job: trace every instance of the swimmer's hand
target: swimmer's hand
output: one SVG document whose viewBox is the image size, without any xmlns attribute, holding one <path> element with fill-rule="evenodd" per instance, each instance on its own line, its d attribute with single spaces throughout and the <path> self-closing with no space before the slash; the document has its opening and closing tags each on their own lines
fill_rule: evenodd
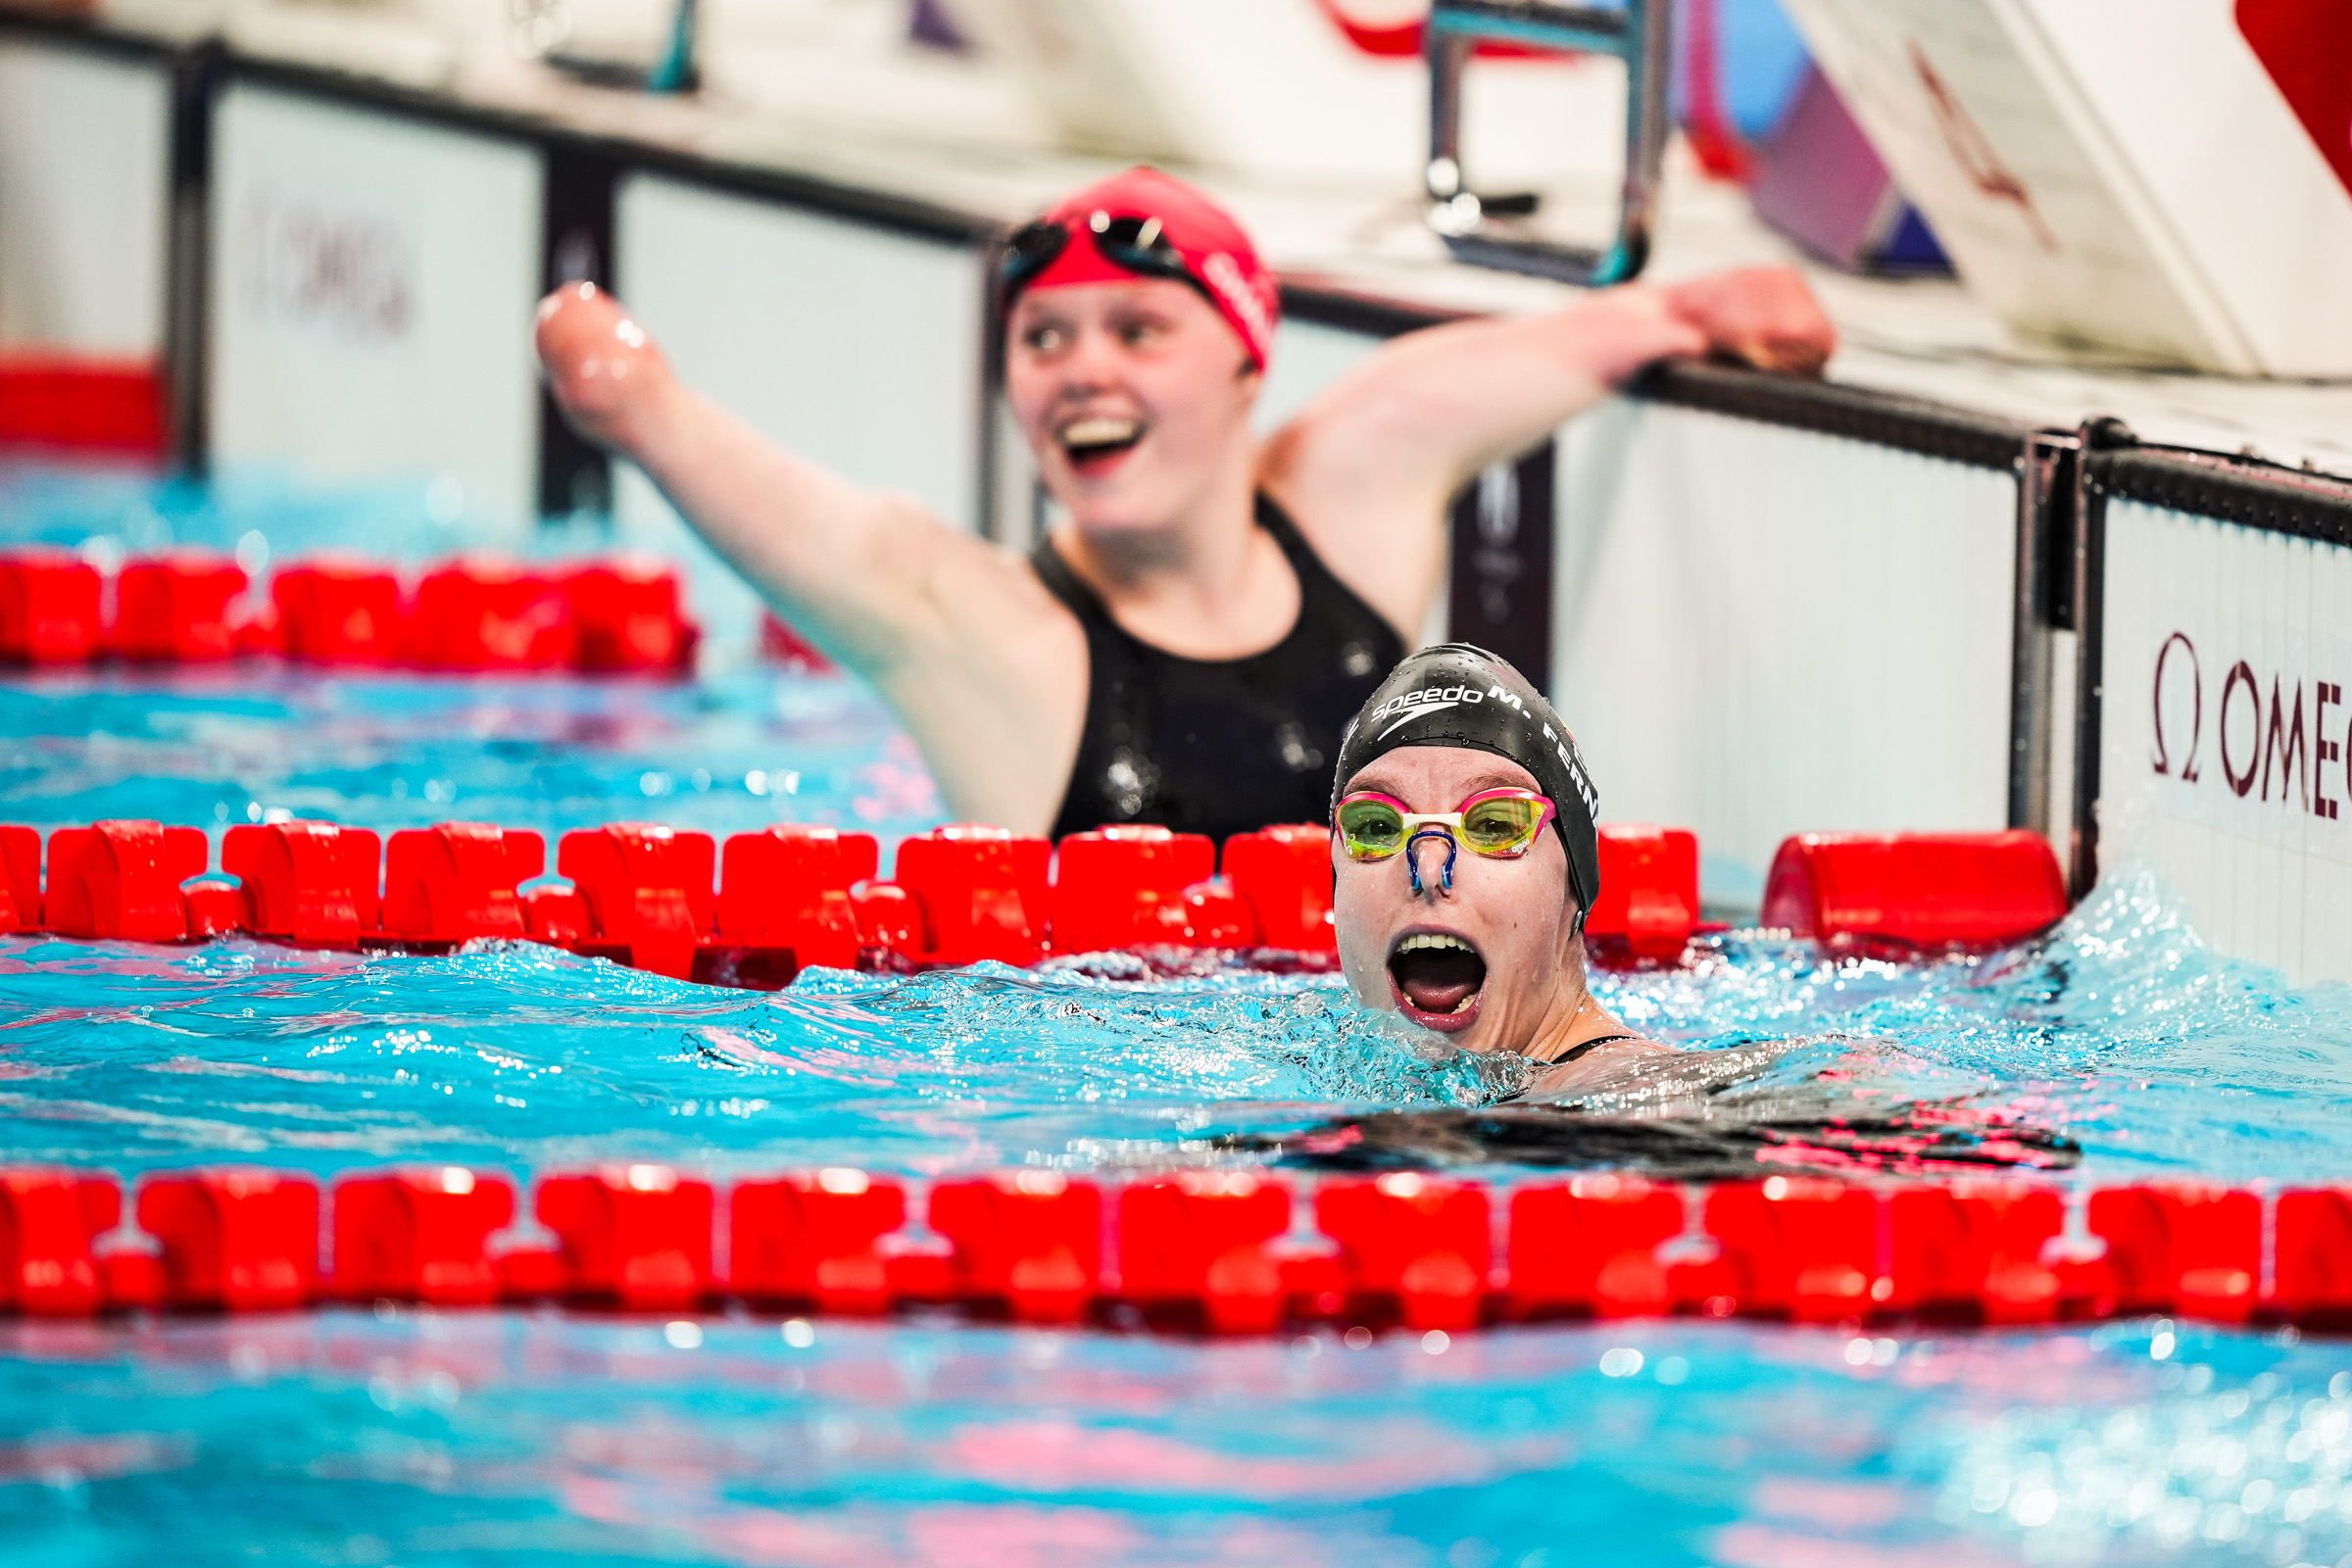
<svg viewBox="0 0 2352 1568">
<path fill-rule="evenodd" d="M 538 306 L 535 344 L 550 390 L 568 421 L 584 439 L 626 456 L 635 456 L 650 436 L 659 406 L 678 387 L 660 349 L 614 299 L 589 282 L 568 283 L 548 294 Z"/>
<path fill-rule="evenodd" d="M 1658 289 L 1671 315 L 1704 334 L 1711 354 L 1769 371 L 1818 376 L 1837 348 L 1837 331 L 1799 272 L 1788 268 L 1759 268 L 1714 273 Z"/>
</svg>

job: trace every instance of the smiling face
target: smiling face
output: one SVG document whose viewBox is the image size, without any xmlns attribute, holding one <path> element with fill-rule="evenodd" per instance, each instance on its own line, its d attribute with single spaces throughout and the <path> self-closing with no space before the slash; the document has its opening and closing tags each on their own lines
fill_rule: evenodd
<svg viewBox="0 0 2352 1568">
<path fill-rule="evenodd" d="M 1006 390 L 1011 410 L 1039 464 L 1046 483 L 1086 532 L 1161 529 L 1186 515 L 1231 466 L 1255 462 L 1249 420 L 1261 379 L 1230 326 L 1199 293 L 1184 283 L 1162 278 L 1032 289 L 1017 298 L 1008 324 Z"/>
<path fill-rule="evenodd" d="M 1575 927 L 1566 855 L 1557 832 L 1548 826 L 1517 860 L 1482 857 L 1463 849 L 1455 856 L 1451 890 L 1442 884 L 1446 846 L 1434 833 L 1385 860 L 1352 860 L 1334 836 L 1335 916 L 1342 967 L 1360 1005 L 1398 1013 L 1414 1025 L 1446 1035 L 1456 1048 L 1476 1053 L 1527 1052 L 1534 1043 L 1563 1035 L 1586 997 L 1583 943 Z M 1513 761 L 1472 748 L 1402 747 L 1376 758 L 1345 784 L 1344 795 L 1374 789 L 1405 803 L 1413 813 L 1452 812 L 1474 793 L 1499 787 L 1541 788 L 1532 775 Z M 1406 856 L 1419 857 L 1421 892 L 1413 892 Z"/>
</svg>

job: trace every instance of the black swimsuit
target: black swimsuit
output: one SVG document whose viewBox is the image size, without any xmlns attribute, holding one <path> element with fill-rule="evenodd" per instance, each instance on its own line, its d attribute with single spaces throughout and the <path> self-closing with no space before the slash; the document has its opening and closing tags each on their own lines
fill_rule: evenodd
<svg viewBox="0 0 2352 1568">
<path fill-rule="evenodd" d="M 1259 654 L 1232 661 L 1194 661 L 1146 644 L 1119 627 L 1097 595 L 1074 574 L 1047 540 L 1040 540 L 1030 561 L 1045 585 L 1079 620 L 1089 641 L 1090 684 L 1086 720 L 1070 780 L 1053 830 L 1055 837 L 1107 824 L 1144 821 L 1218 839 L 1277 822 L 1324 822 L 1342 735 L 1358 709 L 1406 651 L 1396 631 L 1331 572 L 1277 505 L 1260 494 L 1255 519 L 1281 547 L 1299 584 L 1298 619 L 1281 642 Z"/>
</svg>

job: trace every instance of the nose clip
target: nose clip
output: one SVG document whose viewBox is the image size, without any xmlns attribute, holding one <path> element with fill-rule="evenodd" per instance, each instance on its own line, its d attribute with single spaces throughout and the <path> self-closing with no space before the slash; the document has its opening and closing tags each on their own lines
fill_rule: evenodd
<svg viewBox="0 0 2352 1568">
<path fill-rule="evenodd" d="M 1446 846 L 1446 858 L 1441 869 L 1440 883 L 1443 890 L 1449 893 L 1451 889 L 1453 869 L 1459 847 L 1458 842 L 1449 831 L 1436 824 L 1423 824 L 1408 839 L 1404 852 L 1412 895 L 1420 896 L 1425 890 L 1418 864 L 1418 845 L 1425 838 L 1436 838 Z"/>
</svg>

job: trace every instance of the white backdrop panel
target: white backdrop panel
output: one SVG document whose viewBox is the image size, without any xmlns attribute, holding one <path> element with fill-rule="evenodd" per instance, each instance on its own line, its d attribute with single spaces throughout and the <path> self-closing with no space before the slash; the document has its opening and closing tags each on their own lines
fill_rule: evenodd
<svg viewBox="0 0 2352 1568">
<path fill-rule="evenodd" d="M 1703 895 L 1712 906 L 1754 907 L 1773 851 L 1787 834 L 1812 830 L 1988 829 L 2006 826 L 2016 501 L 2014 477 L 1872 445 L 1662 405 L 1616 399 L 1562 430 L 1553 645 L 1555 701 L 1579 736 L 1601 792 L 1603 818 L 1692 827 L 1701 838 Z"/>
<path fill-rule="evenodd" d="M 2352 550 L 2121 500 L 2107 505 L 2098 852 L 2102 869 L 2144 857 L 2162 871 L 2201 935 L 2221 952 L 2276 966 L 2297 981 L 2352 979 L 2352 782 L 2345 773 L 2352 747 L 2344 699 L 2352 666 Z"/>
<path fill-rule="evenodd" d="M 519 529 L 535 515 L 538 389 L 530 333 L 540 272 L 542 169 L 535 149 L 240 83 L 224 93 L 216 124 L 212 406 L 214 455 L 223 464 L 288 465 L 322 479 L 425 478 L 461 486 L 465 510 L 480 522 Z"/>
<path fill-rule="evenodd" d="M 96 357 L 150 358 L 161 351 L 165 296 L 169 82 L 161 64 L 133 64 L 37 44 L 0 42 L 0 345 L 37 345 Z"/>
<path fill-rule="evenodd" d="M 977 527 L 983 321 L 982 264 L 977 250 L 640 173 L 626 176 L 617 197 L 615 251 L 619 291 L 685 379 L 777 442 L 860 483 L 911 494 L 959 528 Z M 640 480 L 624 488 L 621 505 L 632 514 L 660 502 Z"/>
</svg>

